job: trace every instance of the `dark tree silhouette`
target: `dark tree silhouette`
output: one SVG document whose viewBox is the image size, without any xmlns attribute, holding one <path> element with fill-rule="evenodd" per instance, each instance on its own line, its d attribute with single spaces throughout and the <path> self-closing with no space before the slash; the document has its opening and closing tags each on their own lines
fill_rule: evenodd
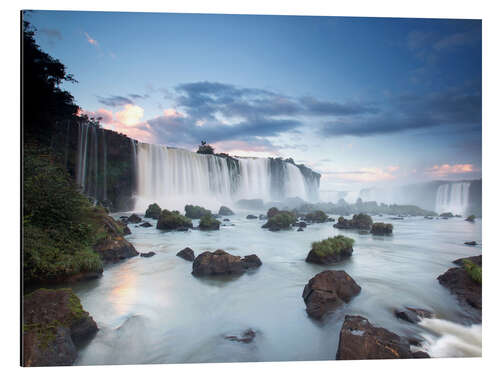
<svg viewBox="0 0 500 375">
<path fill-rule="evenodd" d="M 214 154 L 214 148 L 210 145 L 206 143 L 207 142 L 202 140 L 200 145 L 197 151 L 197 153 L 202 154 Z"/>
</svg>

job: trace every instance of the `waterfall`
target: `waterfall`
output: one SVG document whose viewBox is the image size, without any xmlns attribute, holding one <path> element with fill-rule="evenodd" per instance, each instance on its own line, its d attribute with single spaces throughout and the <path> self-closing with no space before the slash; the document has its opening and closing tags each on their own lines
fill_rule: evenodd
<svg viewBox="0 0 500 375">
<path fill-rule="evenodd" d="M 281 171 L 271 168 L 271 159 L 263 158 L 227 158 L 214 155 L 199 154 L 186 150 L 144 143 L 137 143 L 137 173 L 138 189 L 136 199 L 136 210 L 144 210 L 149 204 L 156 202 L 162 207 L 183 211 L 185 204 L 197 204 L 216 211 L 220 205 L 231 205 L 239 199 L 254 199 L 258 198 L 266 201 L 283 199 L 289 197 L 299 197 L 307 201 L 316 194 L 319 186 L 319 181 L 308 182 L 298 167 L 293 164 L 280 160 Z M 283 176 L 282 187 L 275 184 L 276 178 L 273 174 Z"/>
<path fill-rule="evenodd" d="M 464 215 L 467 210 L 469 199 L 470 182 L 457 182 L 455 183 L 448 183 L 440 185 L 437 190 L 436 197 L 435 211 L 438 213 L 449 212 L 456 214 Z"/>
</svg>

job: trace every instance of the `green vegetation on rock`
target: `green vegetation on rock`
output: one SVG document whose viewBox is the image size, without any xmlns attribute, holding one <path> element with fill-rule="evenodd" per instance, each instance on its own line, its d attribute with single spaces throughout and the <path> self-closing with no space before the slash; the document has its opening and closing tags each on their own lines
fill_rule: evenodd
<svg viewBox="0 0 500 375">
<path fill-rule="evenodd" d="M 186 205 L 185 208 L 185 216 L 192 219 L 201 219 L 203 216 L 207 215 L 211 215 L 211 211 L 204 208 L 200 206 L 194 205 Z"/>
<path fill-rule="evenodd" d="M 289 229 L 292 224 L 296 222 L 296 217 L 294 213 L 287 211 L 280 211 L 277 213 L 273 215 L 275 216 L 270 217 L 266 223 L 261 228 L 266 228 L 272 231 L 278 231 L 284 229 Z"/>
<path fill-rule="evenodd" d="M 182 215 L 177 211 L 162 210 L 162 211 L 157 223 L 157 229 L 172 230 L 186 230 L 193 227 L 191 219 L 187 217 Z"/>
<path fill-rule="evenodd" d="M 161 213 L 161 209 L 159 205 L 155 203 L 148 205 L 148 208 L 145 213 L 145 217 L 148 218 L 158 219 Z"/>
<path fill-rule="evenodd" d="M 466 221 L 470 222 L 474 222 L 476 218 L 476 217 L 475 215 L 471 215 L 467 217 L 466 220 Z"/>
<path fill-rule="evenodd" d="M 219 229 L 221 222 L 213 217 L 211 214 L 207 214 L 200 219 L 199 228 L 199 229 L 204 230 L 219 230 Z"/>
<path fill-rule="evenodd" d="M 336 235 L 338 236 L 328 238 L 324 240 L 312 243 L 312 251 L 318 256 L 323 257 L 328 255 L 332 255 L 341 253 L 341 252 L 352 248 L 354 244 L 355 240 L 350 238 L 342 235 Z"/>
<path fill-rule="evenodd" d="M 308 222 L 309 221 L 316 223 L 322 223 L 327 221 L 328 220 L 328 216 L 324 212 L 320 210 L 316 210 L 316 211 L 306 214 L 305 218 Z"/>
<path fill-rule="evenodd" d="M 476 264 L 469 260 L 465 259 L 463 262 L 464 268 L 469 276 L 476 282 L 480 284 L 482 284 L 482 267 Z"/>
</svg>

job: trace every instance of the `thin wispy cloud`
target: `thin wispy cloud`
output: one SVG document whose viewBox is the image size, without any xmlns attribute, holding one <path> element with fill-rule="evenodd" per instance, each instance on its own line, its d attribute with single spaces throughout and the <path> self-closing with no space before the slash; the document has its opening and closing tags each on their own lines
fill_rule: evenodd
<svg viewBox="0 0 500 375">
<path fill-rule="evenodd" d="M 99 45 L 98 41 L 90 36 L 87 32 L 84 32 L 85 37 L 88 43 L 94 46 L 98 47 Z"/>
</svg>

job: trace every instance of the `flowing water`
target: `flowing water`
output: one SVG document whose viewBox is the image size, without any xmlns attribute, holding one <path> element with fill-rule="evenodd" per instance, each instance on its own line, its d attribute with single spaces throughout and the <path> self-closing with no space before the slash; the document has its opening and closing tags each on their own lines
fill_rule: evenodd
<svg viewBox="0 0 500 375">
<path fill-rule="evenodd" d="M 79 353 L 78 365 L 106 364 L 310 360 L 326 360 L 335 358 L 340 330 L 345 314 L 359 314 L 369 319 L 372 324 L 384 327 L 401 335 L 424 338 L 424 350 L 435 356 L 481 356 L 481 325 L 470 325 L 478 316 L 461 308 L 454 296 L 437 282 L 436 277 L 455 265 L 451 263 L 456 258 L 481 254 L 481 246 L 469 247 L 462 243 L 472 240 L 481 241 L 481 219 L 471 224 L 459 218 L 444 220 L 427 220 L 419 217 L 393 221 L 394 233 L 393 237 L 377 237 L 352 231 L 339 231 L 330 223 L 309 225 L 303 232 L 290 231 L 272 232 L 260 228 L 264 221 L 245 219 L 247 212 L 239 212 L 226 223 L 235 226 L 221 226 L 220 231 L 163 232 L 156 229 L 131 226 L 132 234 L 126 237 L 140 252 L 155 251 L 156 255 L 150 258 L 135 257 L 105 269 L 102 278 L 73 286 L 84 307 L 94 318 L 100 329 L 96 337 Z M 346 270 L 362 288 L 361 293 L 323 322 L 315 322 L 307 316 L 301 295 L 305 285 L 311 277 L 325 269 Z M 239 277 L 227 278 L 196 278 L 191 275 L 192 264 L 176 256 L 177 252 L 187 246 L 191 247 L 196 255 L 207 250 L 223 249 L 235 255 L 257 254 L 264 264 L 258 269 Z M 352 258 L 335 266 L 319 266 L 304 262 L 311 243 L 340 233 L 356 239 Z M 413 325 L 394 318 L 393 309 L 410 306 L 432 310 L 437 318 Z M 249 327 L 257 332 L 255 340 L 248 344 L 225 340 L 225 335 L 239 335 Z M 391 222 L 389 217 L 381 217 L 376 220 Z"/>
<path fill-rule="evenodd" d="M 447 212 L 451 212 L 454 214 L 464 215 L 467 210 L 469 199 L 470 182 L 458 182 L 456 183 L 449 183 L 440 185 L 437 190 L 436 197 L 436 204 L 435 211 L 439 213 Z"/>
</svg>

